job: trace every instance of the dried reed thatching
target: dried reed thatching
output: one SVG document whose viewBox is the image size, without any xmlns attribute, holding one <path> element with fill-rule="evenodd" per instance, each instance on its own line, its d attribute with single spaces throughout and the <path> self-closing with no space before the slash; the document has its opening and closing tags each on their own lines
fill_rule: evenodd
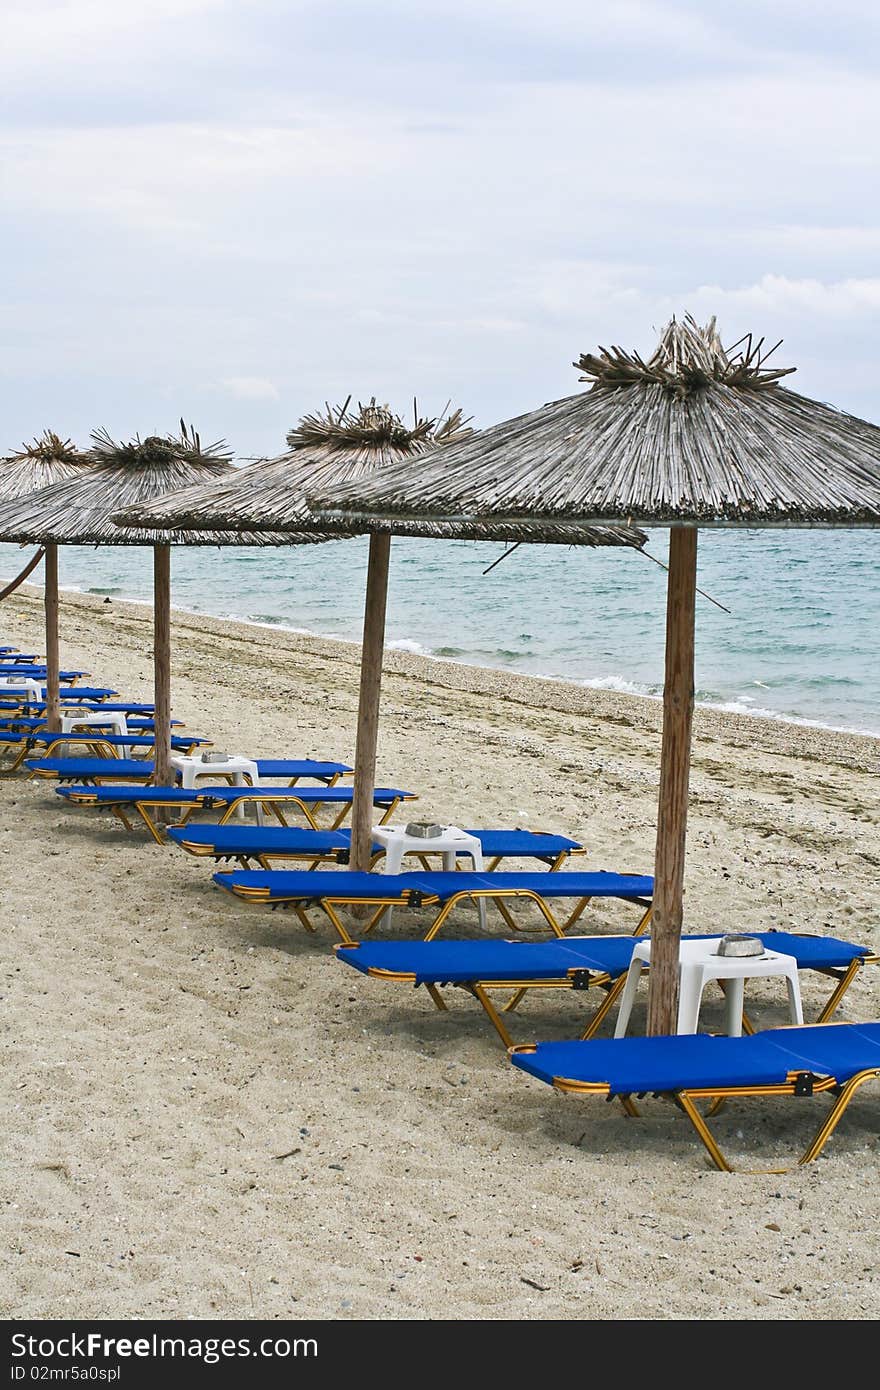
<svg viewBox="0 0 880 1390">
<path fill-rule="evenodd" d="M 0 462 L 0 499 L 23 497 L 77 474 L 81 468 L 89 463 L 88 455 L 79 451 L 70 441 L 47 429 L 30 443 L 22 445 L 16 453 Z"/>
<path fill-rule="evenodd" d="M 875 526 L 880 524 L 880 427 L 788 390 L 779 381 L 794 369 L 766 367 L 771 352 L 749 337 L 724 350 L 713 319 L 701 328 L 689 317 L 669 323 L 649 361 L 617 348 L 584 355 L 576 363 L 592 388 L 448 445 L 420 463 L 333 487 L 311 487 L 307 497 L 320 522 L 381 517 L 395 525 L 399 519 L 514 525 L 552 529 L 561 522 L 576 525 L 623 521 L 649 525 L 698 524 L 702 526 Z"/>
<path fill-rule="evenodd" d="M 125 525 L 204 527 L 302 533 L 314 529 L 346 536 L 364 530 L 447 539 L 523 541 L 532 539 L 571 544 L 641 546 L 646 539 L 640 531 L 623 527 L 582 529 L 557 526 L 536 537 L 529 526 L 520 524 L 450 524 L 432 521 L 369 521 L 365 523 L 336 522 L 331 528 L 314 517 L 306 501 L 306 493 L 402 472 L 419 474 L 426 458 L 441 448 L 453 447 L 475 436 L 460 409 L 436 418 L 421 417 L 414 402 L 414 424 L 408 425 L 387 406 L 373 400 L 350 410 L 350 398 L 341 406 L 306 415 L 287 435 L 290 451 L 272 460 L 261 461 L 205 487 L 193 488 L 124 513 Z"/>
<path fill-rule="evenodd" d="M 111 519 L 117 511 L 182 486 L 213 481 L 233 471 L 229 452 L 221 441 L 203 448 L 197 433 L 180 421 L 180 435 L 154 436 L 119 444 L 104 430 L 93 432 L 88 466 L 36 494 L 0 505 L 0 540 L 64 544 L 150 545 L 159 544 L 192 545 L 251 544 L 250 537 L 201 531 L 165 533 L 151 528 L 122 530 Z"/>
</svg>

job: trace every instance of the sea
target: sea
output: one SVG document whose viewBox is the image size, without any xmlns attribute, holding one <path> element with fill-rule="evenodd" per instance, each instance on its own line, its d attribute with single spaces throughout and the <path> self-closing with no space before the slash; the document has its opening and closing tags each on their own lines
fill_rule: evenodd
<svg viewBox="0 0 880 1390">
<path fill-rule="evenodd" d="M 649 532 L 648 556 L 625 550 L 523 544 L 511 551 L 498 543 L 437 541 L 394 538 L 385 639 L 389 648 L 655 698 L 662 692 L 668 532 Z M 880 535 L 870 531 L 700 531 L 697 616 L 696 697 L 699 703 L 744 714 L 880 735 Z M 368 542 L 362 538 L 283 548 L 176 548 L 172 553 L 172 602 L 178 608 L 280 629 L 360 640 Z M 150 600 L 152 555 L 150 549 L 65 547 L 58 552 L 61 587 L 108 599 Z M 2 544 L 0 574 L 4 583 L 21 569 L 29 551 Z"/>
</svg>

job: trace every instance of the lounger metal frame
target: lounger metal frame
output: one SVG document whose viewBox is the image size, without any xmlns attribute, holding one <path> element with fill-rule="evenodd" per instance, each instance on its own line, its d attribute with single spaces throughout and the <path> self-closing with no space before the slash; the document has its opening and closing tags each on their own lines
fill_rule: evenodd
<svg viewBox="0 0 880 1390">
<path fill-rule="evenodd" d="M 526 994 L 534 990 L 561 989 L 582 992 L 597 988 L 603 990 L 605 996 L 578 1036 L 579 1040 L 589 1040 L 595 1035 L 625 986 L 626 970 L 617 976 L 583 967 L 572 967 L 564 976 L 543 979 L 485 980 L 477 978 L 472 981 L 450 983 L 452 987 L 468 993 L 480 1003 L 507 1050 L 516 1046 L 502 1016 L 514 1012 Z M 849 987 L 865 965 L 880 964 L 880 955 L 872 953 L 856 957 L 845 967 L 809 966 L 810 972 L 835 979 L 836 986 L 814 1021 L 819 1025 L 831 1021 Z M 372 966 L 365 971 L 369 977 L 418 987 L 423 986 L 438 1010 L 448 1012 L 448 1007 L 436 983 L 418 980 L 415 972 L 396 971 Z M 490 996 L 493 991 L 511 992 L 511 998 L 499 1007 Z M 358 948 L 359 942 L 335 944 L 333 950 L 338 953 Z M 743 1013 L 743 1031 L 752 1034 L 755 1030 L 748 1015 Z M 808 938 L 810 933 L 794 933 Z M 724 981 L 718 982 L 723 993 Z"/>
<path fill-rule="evenodd" d="M 439 911 L 422 939 L 431 940 L 435 938 L 456 906 L 464 900 L 492 902 L 510 929 L 520 932 L 524 929 L 512 916 L 507 905 L 511 901 L 530 901 L 536 906 L 554 935 L 562 939 L 596 894 L 581 898 L 567 919 L 561 924 L 544 898 L 532 888 L 475 888 L 467 886 L 468 873 L 464 870 L 462 889 L 443 902 L 437 896 L 422 890 L 405 890 L 381 898 L 358 895 L 318 895 L 313 897 L 271 898 L 270 888 L 235 885 L 232 890 L 235 895 L 248 902 L 292 908 L 301 922 L 311 931 L 315 929 L 308 917 L 308 909 L 319 907 L 330 920 L 344 944 L 356 944 L 335 909 L 346 906 L 373 909 L 361 929 L 361 936 L 367 936 L 390 907 L 438 907 Z M 644 909 L 634 935 L 644 931 L 652 916 L 653 906 L 650 900 L 640 897 L 620 900 L 635 903 Z"/>
<path fill-rule="evenodd" d="M 343 802 L 331 826 L 321 827 L 313 813 L 324 806 L 338 804 L 316 800 L 309 803 L 297 797 L 273 797 L 271 788 L 263 788 L 264 795 L 254 796 L 253 789 L 243 788 L 242 795 L 229 801 L 212 798 L 207 790 L 194 789 L 192 802 L 180 799 L 173 803 L 149 797 L 150 785 L 145 783 L 145 798 L 123 805 L 100 801 L 95 795 L 85 791 L 68 795 L 67 800 L 72 804 L 104 808 L 111 811 L 130 832 L 136 828 L 127 814 L 132 810 L 137 812 L 155 842 L 161 845 L 165 843 L 165 827 L 148 813 L 152 811 L 183 811 L 182 818 L 172 823 L 178 828 L 185 825 L 195 811 L 224 808 L 218 823 L 224 826 L 243 805 L 258 806 L 263 814 L 270 814 L 284 827 L 290 826 L 283 809 L 292 807 L 299 810 L 314 830 L 339 828 L 351 812 L 352 802 Z M 386 824 L 402 801 L 417 799 L 412 795 L 395 797 L 383 811 L 379 824 Z M 333 786 L 340 773 L 331 781 L 324 785 Z M 297 778 L 288 785 L 293 787 Z"/>
<path fill-rule="evenodd" d="M 180 840 L 178 846 L 197 857 L 212 857 L 216 863 L 236 861 L 243 870 L 250 870 L 255 862 L 263 871 L 271 871 L 275 861 L 306 860 L 310 869 L 314 869 L 323 863 L 347 864 L 349 860 L 349 849 L 340 848 L 319 853 L 307 850 L 293 851 L 253 851 L 236 854 L 219 852 L 212 846 L 197 842 Z M 570 857 L 587 853 L 587 848 L 581 846 L 561 851 L 554 857 L 546 856 L 548 872 L 557 872 Z M 495 855 L 484 867 L 484 872 L 494 871 L 505 857 L 513 856 Z M 370 871 L 385 857 L 386 849 L 380 848 L 370 858 Z M 430 873 L 432 865 L 427 855 L 413 855 L 424 870 Z M 536 834 L 545 833 L 537 830 Z"/>
<path fill-rule="evenodd" d="M 834 1077 L 802 1071 L 790 1071 L 785 1082 L 771 1085 L 708 1087 L 637 1093 L 640 1099 L 648 1094 L 673 1100 L 690 1121 L 716 1168 L 721 1171 L 771 1175 L 786 1173 L 793 1166 L 802 1166 L 818 1157 L 857 1091 L 868 1081 L 880 1079 L 880 1067 L 870 1067 L 854 1075 L 841 1086 Z M 827 1092 L 834 1094 L 834 1103 L 795 1165 L 757 1169 L 735 1169 L 725 1156 L 707 1122 L 707 1118 L 717 1114 L 727 1100 L 752 1097 L 785 1096 L 805 1097 Z M 608 1083 L 587 1083 L 561 1077 L 553 1077 L 552 1086 L 561 1093 L 603 1096 L 607 1101 L 612 1098 Z M 640 1113 L 631 1095 L 620 1095 L 615 1098 L 620 1100 L 628 1115 L 638 1118 Z M 524 1044 L 509 1048 L 509 1055 L 535 1053 L 536 1044 Z M 710 1101 L 707 1116 L 702 1115 L 696 1106 L 698 1101 Z M 847 1025 L 827 1024 L 832 1027 Z"/>
<path fill-rule="evenodd" d="M 25 760 L 37 753 L 42 759 L 53 756 L 51 750 L 59 745 L 74 744 L 83 752 L 106 761 L 119 760 L 119 745 L 108 742 L 101 734 L 71 732 L 35 738 L 23 732 L 21 745 L 9 743 L 1 746 L 18 750 L 14 759 L 0 767 L 0 777 L 11 775 L 20 769 Z M 186 736 L 175 734 L 175 754 L 192 755 L 197 748 L 205 746 L 206 740 L 197 738 L 186 744 Z M 56 772 L 47 770 L 31 769 L 28 775 L 30 780 L 40 778 L 57 780 Z M 136 744 L 139 756 L 149 761 L 151 752 L 155 746 L 154 741 L 149 744 Z M 146 736 L 135 729 L 131 734 L 131 739 L 139 739 Z M 109 781 L 115 780 L 109 772 L 102 780 Z M 133 781 L 129 771 L 124 780 Z"/>
</svg>

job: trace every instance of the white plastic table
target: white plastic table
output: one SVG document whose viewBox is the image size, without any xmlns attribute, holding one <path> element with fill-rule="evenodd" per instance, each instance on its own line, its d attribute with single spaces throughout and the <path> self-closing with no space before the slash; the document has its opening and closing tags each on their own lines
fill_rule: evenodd
<svg viewBox="0 0 880 1390">
<path fill-rule="evenodd" d="M 186 789 L 194 789 L 198 780 L 208 777 L 221 778 L 235 786 L 257 786 L 259 782 L 258 768 L 254 761 L 237 755 L 231 755 L 222 761 L 205 762 L 200 755 L 171 755 L 171 764 L 181 772 L 181 786 Z M 238 807 L 236 814 L 238 819 L 245 819 L 245 808 L 243 804 Z M 262 814 L 257 806 L 257 822 L 262 825 Z"/>
<path fill-rule="evenodd" d="M 745 980 L 749 978 L 781 976 L 786 979 L 791 1021 L 802 1025 L 803 1017 L 797 961 L 795 957 L 768 950 L 758 956 L 742 957 L 721 956 L 716 953 L 721 937 L 682 942 L 680 948 L 679 1006 L 676 1032 L 680 1034 L 696 1034 L 704 985 L 713 980 L 729 982 L 725 991 L 725 1031 L 732 1036 L 741 1036 Z M 614 1037 L 625 1036 L 643 968 L 650 964 L 651 942 L 646 940 L 635 947 L 622 994 Z"/>
<path fill-rule="evenodd" d="M 98 726 L 105 728 L 110 727 L 113 733 L 123 736 L 129 733 L 125 713 L 121 711 L 109 711 L 103 714 L 97 713 L 63 713 L 61 717 L 62 723 L 62 733 L 74 732 L 82 729 Z M 130 748 L 126 745 L 118 745 L 117 750 L 119 756 L 124 759 L 130 757 Z"/>
<path fill-rule="evenodd" d="M 372 827 L 373 840 L 385 847 L 385 859 L 381 872 L 394 875 L 401 871 L 404 856 L 410 854 L 441 854 L 444 871 L 454 871 L 457 866 L 457 855 L 462 854 L 469 857 L 474 871 L 482 871 L 484 867 L 481 841 L 456 826 L 444 826 L 441 836 L 424 837 L 407 834 L 405 827 L 379 826 Z M 486 929 L 486 905 L 484 899 L 477 899 L 481 928 Z M 384 916 L 385 923 L 390 922 L 392 909 L 388 908 Z"/>
<path fill-rule="evenodd" d="M 176 755 L 171 756 L 171 764 L 181 772 L 181 786 L 186 789 L 194 789 L 198 780 L 206 777 L 221 778 L 237 786 L 259 785 L 258 765 L 252 760 L 236 755 L 231 755 L 222 761 L 204 761 L 200 755 Z"/>
<path fill-rule="evenodd" d="M 26 702 L 43 703 L 43 688 L 39 682 L 31 680 L 16 678 L 17 679 L 8 678 L 0 684 L 0 698 L 5 695 L 23 696 Z"/>
</svg>

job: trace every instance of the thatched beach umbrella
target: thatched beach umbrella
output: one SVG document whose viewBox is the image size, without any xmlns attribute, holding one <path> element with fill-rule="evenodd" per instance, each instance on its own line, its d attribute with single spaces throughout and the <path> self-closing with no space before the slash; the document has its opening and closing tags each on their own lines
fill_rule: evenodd
<svg viewBox="0 0 880 1390">
<path fill-rule="evenodd" d="M 80 475 L 89 462 L 88 455 L 77 450 L 69 439 L 63 439 L 51 430 L 46 430 L 29 444 L 23 444 L 18 452 L 0 463 L 0 501 L 25 498 L 58 482 Z M 57 545 L 50 543 L 40 547 L 25 567 L 3 590 L 0 598 L 4 598 L 17 589 L 39 564 L 40 559 L 45 558 L 44 575 L 45 650 L 47 673 L 47 720 L 50 731 L 60 731 L 58 617 L 58 568 Z"/>
<path fill-rule="evenodd" d="M 412 426 L 374 399 L 351 410 L 347 400 L 342 407 L 306 415 L 286 437 L 291 451 L 276 459 L 255 464 L 240 475 L 127 512 L 121 519 L 128 524 L 262 529 L 300 533 L 336 529 L 341 536 L 367 529 L 347 521 L 336 522 L 333 529 L 315 519 L 306 501 L 306 492 L 369 479 L 380 470 L 385 474 L 420 469 L 419 459 L 472 438 L 473 432 L 459 409 L 438 419 L 420 417 L 416 407 Z M 535 538 L 529 525 L 496 523 L 410 523 L 398 520 L 371 528 L 364 620 L 355 765 L 351 868 L 367 869 L 370 862 L 379 705 L 391 535 L 430 536 L 437 539 L 521 541 Z M 540 539 L 556 543 L 639 547 L 647 538 L 631 527 L 571 528 L 562 525 L 544 528 Z"/>
<path fill-rule="evenodd" d="M 666 1033 L 675 1029 L 694 676 L 694 607 L 698 527 L 875 527 L 880 525 L 880 428 L 781 387 L 788 370 L 768 367 L 762 340 L 744 339 L 725 352 L 712 319 L 703 329 L 689 319 L 669 324 L 649 361 L 616 348 L 582 356 L 577 363 L 591 389 L 498 425 L 435 453 L 422 467 L 393 469 L 335 489 L 315 489 L 308 497 L 321 525 L 337 518 L 368 524 L 369 517 L 415 521 L 523 525 L 537 533 L 560 524 L 586 526 L 623 521 L 671 528 L 662 750 L 657 832 L 649 1032 Z"/>
<path fill-rule="evenodd" d="M 229 453 L 222 442 L 203 448 L 197 435 L 182 424 L 180 437 L 148 437 L 120 445 L 104 431 L 94 432 L 90 467 L 27 498 L 0 504 L 0 540 L 33 541 L 41 544 L 152 546 L 154 561 L 155 781 L 160 784 L 172 781 L 170 734 L 170 545 L 249 544 L 250 538 L 240 534 L 229 536 L 204 531 L 168 533 L 150 528 L 122 529 L 112 523 L 111 515 L 121 508 L 187 484 L 208 482 L 233 471 Z"/>
</svg>

